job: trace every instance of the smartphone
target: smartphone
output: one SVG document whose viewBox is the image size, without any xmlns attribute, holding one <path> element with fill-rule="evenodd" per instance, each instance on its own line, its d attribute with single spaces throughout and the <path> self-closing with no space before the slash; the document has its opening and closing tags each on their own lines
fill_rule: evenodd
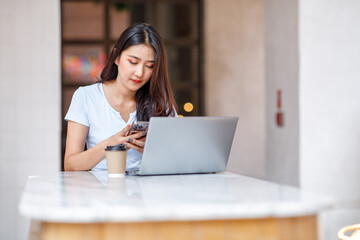
<svg viewBox="0 0 360 240">
<path fill-rule="evenodd" d="M 135 121 L 132 126 L 132 127 L 129 131 L 128 135 L 134 134 L 134 133 L 146 131 L 148 128 L 149 122 L 145 121 Z"/>
</svg>

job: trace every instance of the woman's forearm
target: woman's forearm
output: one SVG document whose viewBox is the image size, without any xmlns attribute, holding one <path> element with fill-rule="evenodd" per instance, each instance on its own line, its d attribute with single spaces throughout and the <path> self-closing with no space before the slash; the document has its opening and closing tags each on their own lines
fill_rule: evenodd
<svg viewBox="0 0 360 240">
<path fill-rule="evenodd" d="M 99 163 L 101 160 L 105 158 L 106 154 L 105 150 L 106 146 L 111 145 L 113 145 L 112 140 L 111 138 L 108 138 L 95 146 L 85 151 L 78 153 L 70 154 L 66 156 L 65 157 L 64 165 L 65 171 L 80 171 L 89 170 Z"/>
</svg>

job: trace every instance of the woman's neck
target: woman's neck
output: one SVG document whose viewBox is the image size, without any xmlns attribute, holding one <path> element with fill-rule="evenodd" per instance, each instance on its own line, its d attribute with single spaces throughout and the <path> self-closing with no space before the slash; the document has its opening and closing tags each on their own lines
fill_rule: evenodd
<svg viewBox="0 0 360 240">
<path fill-rule="evenodd" d="M 114 80 L 114 81 L 107 82 L 106 84 L 108 88 L 107 91 L 110 97 L 118 103 L 124 103 L 135 102 L 135 96 L 136 92 L 130 91 L 119 81 Z"/>
<path fill-rule="evenodd" d="M 130 117 L 130 113 L 134 112 L 136 109 L 135 93 L 126 90 L 126 88 L 119 86 L 117 82 L 115 81 L 104 82 L 103 85 L 104 93 L 107 100 L 111 107 L 120 113 L 121 117 L 123 118 L 125 122 L 129 122 L 128 121 Z"/>
</svg>

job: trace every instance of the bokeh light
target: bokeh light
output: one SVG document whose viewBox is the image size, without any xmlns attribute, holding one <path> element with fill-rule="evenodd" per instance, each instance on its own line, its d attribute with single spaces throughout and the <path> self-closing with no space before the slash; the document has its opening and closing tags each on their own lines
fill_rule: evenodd
<svg viewBox="0 0 360 240">
<path fill-rule="evenodd" d="M 190 112 L 193 111 L 193 107 L 194 108 L 192 103 L 188 102 L 184 104 L 184 109 L 186 112 Z"/>
</svg>

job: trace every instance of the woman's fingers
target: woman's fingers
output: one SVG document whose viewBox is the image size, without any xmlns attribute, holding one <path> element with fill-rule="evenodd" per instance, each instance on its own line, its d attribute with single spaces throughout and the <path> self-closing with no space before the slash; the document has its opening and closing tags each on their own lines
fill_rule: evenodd
<svg viewBox="0 0 360 240">
<path fill-rule="evenodd" d="M 135 149 L 141 153 L 143 153 L 143 151 L 145 144 L 145 140 L 144 138 L 140 139 L 137 139 L 137 138 L 146 136 L 143 134 L 145 133 L 135 133 L 137 134 L 133 134 L 129 136 L 128 137 L 128 141 L 126 142 L 126 146 L 129 148 Z"/>
<path fill-rule="evenodd" d="M 126 136 L 130 129 L 131 129 L 132 125 L 128 125 L 126 126 L 119 132 L 112 136 L 112 143 L 113 141 L 112 145 L 125 143 L 128 139 L 128 137 Z"/>
<path fill-rule="evenodd" d="M 126 143 L 126 147 L 129 148 L 136 150 L 141 153 L 143 153 L 144 147 L 145 146 L 142 146 L 136 145 L 134 141 L 136 141 L 138 140 L 131 140 L 131 142 L 129 138 L 129 142 Z M 139 142 L 141 142 L 141 141 L 137 141 Z"/>
<path fill-rule="evenodd" d="M 133 145 L 137 145 L 135 146 L 141 147 L 143 148 L 145 144 L 145 142 L 140 140 L 135 139 L 131 137 L 129 137 L 128 140 L 128 142 L 132 144 Z"/>
<path fill-rule="evenodd" d="M 141 132 L 140 132 L 129 135 L 128 137 L 135 139 L 138 139 L 143 137 L 146 136 L 147 132 L 145 131 Z"/>
<path fill-rule="evenodd" d="M 120 133 L 122 136 L 126 136 L 127 132 L 131 129 L 132 125 L 130 125 L 132 124 L 128 125 L 121 130 Z"/>
<path fill-rule="evenodd" d="M 132 126 L 133 125 L 128 125 L 125 127 L 119 132 L 113 136 L 114 141 L 113 145 L 118 144 L 125 143 L 129 141 L 129 138 L 136 140 L 140 139 L 142 140 L 136 142 L 143 142 L 143 144 L 139 143 L 139 145 L 137 146 L 143 147 L 144 145 L 145 138 L 147 133 L 146 131 L 140 132 L 135 133 L 130 135 L 127 135 Z M 136 143 L 135 145 L 137 145 Z"/>
</svg>

